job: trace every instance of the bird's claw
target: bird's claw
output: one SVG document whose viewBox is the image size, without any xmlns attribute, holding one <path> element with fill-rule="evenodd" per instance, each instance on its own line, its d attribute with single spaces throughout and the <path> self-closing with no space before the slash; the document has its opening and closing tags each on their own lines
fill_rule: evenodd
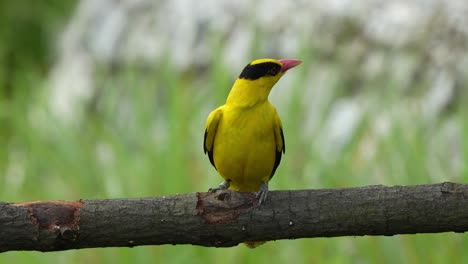
<svg viewBox="0 0 468 264">
<path fill-rule="evenodd" d="M 264 181 L 261 186 L 259 191 L 257 192 L 256 197 L 258 201 L 259 206 L 260 205 L 266 202 L 267 197 L 268 193 L 268 186 Z"/>
<path fill-rule="evenodd" d="M 228 189 L 230 184 L 229 183 L 228 181 L 223 181 L 220 185 L 219 183 L 219 187 L 210 188 L 208 191 L 208 192 L 213 193 L 218 192 L 216 191 L 224 190 Z"/>
</svg>

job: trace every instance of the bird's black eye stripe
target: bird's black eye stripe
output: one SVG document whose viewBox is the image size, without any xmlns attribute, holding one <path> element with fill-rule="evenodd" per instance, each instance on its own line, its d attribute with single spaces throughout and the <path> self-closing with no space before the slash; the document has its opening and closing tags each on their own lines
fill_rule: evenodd
<svg viewBox="0 0 468 264">
<path fill-rule="evenodd" d="M 243 70 L 239 76 L 240 79 L 256 80 L 264 76 L 273 76 L 277 75 L 280 71 L 282 67 L 278 64 L 273 62 L 264 62 L 266 63 L 253 64 L 255 65 L 248 64 Z"/>
</svg>

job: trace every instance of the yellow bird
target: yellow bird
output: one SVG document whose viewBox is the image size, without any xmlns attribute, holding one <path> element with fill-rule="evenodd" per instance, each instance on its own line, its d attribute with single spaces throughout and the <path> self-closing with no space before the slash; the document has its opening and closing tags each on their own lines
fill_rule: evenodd
<svg viewBox="0 0 468 264">
<path fill-rule="evenodd" d="M 257 192 L 257 198 L 260 204 L 266 201 L 268 190 L 268 184 L 280 163 L 282 155 L 285 151 L 285 145 L 281 121 L 275 107 L 269 102 L 268 97 L 272 88 L 283 75 L 290 69 L 300 64 L 301 60 L 287 59 L 277 60 L 269 58 L 254 60 L 245 67 L 233 85 L 225 103 L 210 113 L 207 119 L 204 140 L 204 152 L 208 154 L 210 162 L 224 179 L 218 188 L 209 189 L 213 191 L 230 188 L 231 190 Z"/>
</svg>

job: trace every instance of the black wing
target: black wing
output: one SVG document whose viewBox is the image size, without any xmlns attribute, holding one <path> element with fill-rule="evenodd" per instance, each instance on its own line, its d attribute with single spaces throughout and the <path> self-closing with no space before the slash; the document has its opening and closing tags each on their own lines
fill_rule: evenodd
<svg viewBox="0 0 468 264">
<path fill-rule="evenodd" d="M 204 148 L 204 152 L 205 154 L 208 153 L 208 155 L 210 162 L 215 169 L 216 169 L 216 166 L 215 165 L 213 156 L 214 146 L 212 147 L 211 151 L 206 148 L 207 131 L 207 129 L 205 130 L 203 146 Z"/>
<path fill-rule="evenodd" d="M 275 162 L 272 172 L 270 176 L 270 180 L 272 179 L 281 161 L 282 155 L 284 152 L 285 154 L 285 145 L 284 136 L 282 128 L 280 128 L 280 132 L 281 138 L 283 144 L 283 148 L 282 151 L 276 151 Z"/>
</svg>

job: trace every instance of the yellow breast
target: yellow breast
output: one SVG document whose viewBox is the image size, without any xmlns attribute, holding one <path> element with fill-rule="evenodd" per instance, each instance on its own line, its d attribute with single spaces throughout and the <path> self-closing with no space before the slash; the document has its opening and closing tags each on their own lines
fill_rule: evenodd
<svg viewBox="0 0 468 264">
<path fill-rule="evenodd" d="M 231 189 L 242 191 L 258 191 L 263 181 L 267 183 L 270 177 L 275 163 L 276 147 L 274 129 L 274 125 L 276 112 L 273 106 L 267 101 L 249 108 L 232 107 L 225 105 L 223 111 L 223 117 L 219 124 L 216 137 L 214 142 L 213 155 L 216 168 L 224 179 L 230 181 Z"/>
</svg>

